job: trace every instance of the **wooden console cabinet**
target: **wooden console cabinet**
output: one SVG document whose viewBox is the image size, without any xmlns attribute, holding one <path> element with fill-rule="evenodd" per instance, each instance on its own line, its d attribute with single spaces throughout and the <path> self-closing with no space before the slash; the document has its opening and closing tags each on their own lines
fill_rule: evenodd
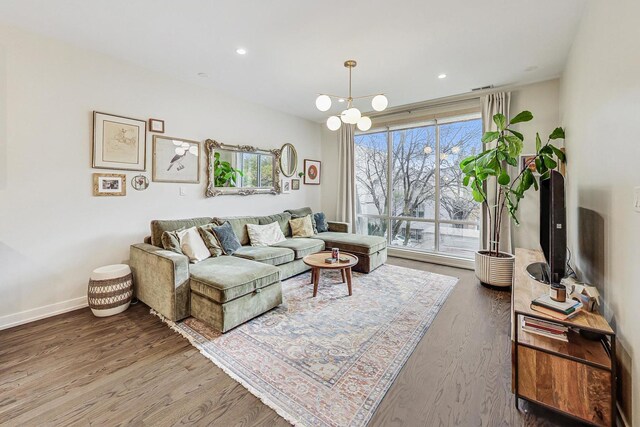
<svg viewBox="0 0 640 427">
<path fill-rule="evenodd" d="M 572 318 L 562 322 L 530 309 L 530 301 L 548 292 L 548 286 L 534 280 L 526 273 L 526 267 L 531 263 L 545 260 L 540 251 L 517 249 L 512 294 L 511 330 L 512 344 L 512 372 L 516 406 L 520 398 L 563 413 L 586 423 L 599 426 L 614 426 L 616 418 L 616 381 L 615 334 L 606 320 L 598 313 L 581 312 Z M 549 320 L 572 328 L 568 334 L 568 343 L 525 332 L 521 327 L 522 316 Z M 579 329 L 604 335 L 600 341 L 587 340 L 579 333 Z"/>
</svg>

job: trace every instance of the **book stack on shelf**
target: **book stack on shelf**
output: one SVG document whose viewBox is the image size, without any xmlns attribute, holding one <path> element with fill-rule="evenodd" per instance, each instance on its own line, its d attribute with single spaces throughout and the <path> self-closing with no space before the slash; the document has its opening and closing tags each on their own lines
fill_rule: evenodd
<svg viewBox="0 0 640 427">
<path fill-rule="evenodd" d="M 557 340 L 565 342 L 568 342 L 567 332 L 569 331 L 569 328 L 556 323 L 526 316 L 522 316 L 521 322 L 522 326 L 522 330 L 531 333 Z"/>
<path fill-rule="evenodd" d="M 544 295 L 535 299 L 531 303 L 531 309 L 556 319 L 561 320 L 566 320 L 575 316 L 582 310 L 583 306 L 581 302 L 570 299 L 564 302 L 559 302 L 554 300 L 548 295 Z"/>
</svg>

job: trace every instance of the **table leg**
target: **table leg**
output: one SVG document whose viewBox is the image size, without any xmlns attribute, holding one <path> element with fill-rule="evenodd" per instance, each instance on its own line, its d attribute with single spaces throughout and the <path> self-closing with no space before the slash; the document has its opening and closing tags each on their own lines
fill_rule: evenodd
<svg viewBox="0 0 640 427">
<path fill-rule="evenodd" d="M 314 283 L 315 269 L 316 268 L 311 268 L 311 279 L 310 284 L 313 284 Z"/>
<path fill-rule="evenodd" d="M 345 275 L 345 269 L 341 269 L 342 283 L 345 283 L 346 280 Z"/>
<path fill-rule="evenodd" d="M 350 297 L 352 294 L 352 271 L 350 267 L 345 269 L 346 276 L 348 289 L 349 295 Z"/>
<path fill-rule="evenodd" d="M 314 271 L 313 278 L 314 289 L 313 293 L 313 297 L 316 297 L 317 295 L 320 272 L 320 269 L 318 268 L 314 268 L 313 271 Z"/>
</svg>

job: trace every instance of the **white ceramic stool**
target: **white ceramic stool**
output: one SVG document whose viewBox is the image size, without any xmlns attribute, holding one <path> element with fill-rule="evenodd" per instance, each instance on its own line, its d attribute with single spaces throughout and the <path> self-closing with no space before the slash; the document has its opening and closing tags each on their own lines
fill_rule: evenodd
<svg viewBox="0 0 640 427">
<path fill-rule="evenodd" d="M 88 303 L 94 315 L 98 317 L 104 317 L 114 315 L 123 312 L 129 307 L 133 293 L 133 280 L 131 270 L 129 266 L 125 264 L 116 264 L 98 268 L 93 271 L 89 282 L 88 293 Z"/>
</svg>

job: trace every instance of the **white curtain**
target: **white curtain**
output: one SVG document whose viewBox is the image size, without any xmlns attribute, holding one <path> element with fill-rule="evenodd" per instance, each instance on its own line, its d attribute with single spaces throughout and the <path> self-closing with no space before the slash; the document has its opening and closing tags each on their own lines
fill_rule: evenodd
<svg viewBox="0 0 640 427">
<path fill-rule="evenodd" d="M 338 172 L 337 207 L 336 220 L 349 223 L 351 232 L 355 233 L 356 221 L 355 184 L 355 158 L 354 135 L 354 126 L 349 124 L 343 124 L 340 130 L 338 141 L 339 146 L 338 161 Z"/>
<path fill-rule="evenodd" d="M 482 108 L 483 132 L 498 130 L 493 120 L 494 115 L 500 113 L 504 115 L 509 121 L 510 97 L 510 92 L 499 92 L 483 96 L 481 100 Z M 486 208 L 483 213 L 483 220 L 482 235 L 483 249 L 495 249 L 495 236 L 493 236 L 493 230 L 490 225 L 491 219 L 496 219 L 498 214 L 497 209 L 498 186 L 496 178 L 490 177 L 486 183 L 485 190 L 487 195 L 488 213 Z M 498 249 L 503 252 L 512 253 L 511 235 L 511 223 L 508 214 L 505 210 L 502 215 L 502 221 L 500 231 L 500 244 Z"/>
</svg>

